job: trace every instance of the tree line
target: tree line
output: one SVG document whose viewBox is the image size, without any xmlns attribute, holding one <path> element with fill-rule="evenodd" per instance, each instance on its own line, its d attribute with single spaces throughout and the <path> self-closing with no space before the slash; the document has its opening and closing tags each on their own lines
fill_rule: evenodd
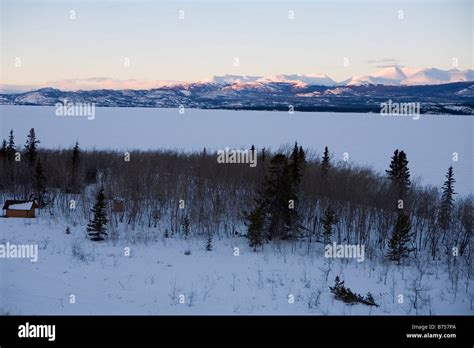
<svg viewBox="0 0 474 348">
<path fill-rule="evenodd" d="M 383 250 L 388 258 L 398 263 L 411 254 L 415 256 L 422 251 L 428 251 L 433 259 L 450 256 L 453 247 L 457 248 L 460 255 L 471 254 L 470 243 L 472 235 L 472 196 L 455 198 L 455 174 L 452 165 L 447 170 L 445 182 L 441 188 L 423 186 L 411 181 L 408 156 L 403 150 L 396 149 L 388 162 L 387 173 L 377 173 L 371 169 L 344 162 L 333 162 L 329 148 L 325 148 L 321 157 L 307 151 L 299 144 L 274 151 L 252 147 L 250 151 L 257 151 L 258 165 L 254 169 L 244 164 L 218 164 L 215 153 L 206 150 L 190 153 L 166 150 L 120 152 L 107 150 L 82 150 L 77 141 L 68 149 L 41 149 L 34 129 L 30 129 L 24 145 L 16 145 L 13 129 L 0 148 L 0 188 L 5 197 L 17 199 L 34 199 L 46 210 L 71 215 L 69 203 L 73 199 L 79 205 L 73 214 L 89 221 L 88 232 L 93 240 L 102 240 L 107 234 L 101 226 L 109 223 L 109 230 L 121 223 L 133 230 L 146 227 L 153 233 L 187 238 L 192 235 L 204 237 L 208 249 L 212 249 L 212 237 L 247 237 L 251 248 L 257 250 L 274 241 L 287 240 L 291 241 L 304 240 L 309 242 L 365 244 L 370 250 Z M 124 211 L 113 215 L 107 205 L 115 196 L 124 200 Z"/>
</svg>

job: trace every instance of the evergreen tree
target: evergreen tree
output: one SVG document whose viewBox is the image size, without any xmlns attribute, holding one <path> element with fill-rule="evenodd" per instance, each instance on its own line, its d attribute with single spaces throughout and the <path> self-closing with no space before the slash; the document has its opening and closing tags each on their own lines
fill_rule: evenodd
<svg viewBox="0 0 474 348">
<path fill-rule="evenodd" d="M 332 229 L 334 224 L 337 223 L 337 217 L 335 213 L 330 206 L 328 206 L 325 211 L 323 216 L 321 220 L 323 227 L 324 243 L 327 244 L 331 243 L 332 235 Z"/>
<path fill-rule="evenodd" d="M 2 145 L 2 150 L 5 144 L 4 159 L 5 157 L 5 165 L 4 169 L 5 177 L 6 182 L 13 186 L 15 186 L 16 177 L 15 172 L 14 160 L 15 160 L 16 147 L 14 139 L 13 129 L 11 129 L 9 133 L 8 141 Z"/>
<path fill-rule="evenodd" d="M 268 218 L 268 224 L 265 232 L 269 240 L 276 239 L 285 239 L 291 236 L 293 231 L 290 230 L 292 224 L 291 217 L 290 201 L 294 200 L 296 194 L 292 191 L 294 187 L 287 158 L 284 154 L 277 154 L 272 159 L 270 163 L 269 172 L 266 182 L 266 188 L 264 192 L 264 200 L 266 209 L 265 214 Z"/>
<path fill-rule="evenodd" d="M 34 128 L 31 128 L 27 137 L 27 140 L 25 145 L 26 155 L 27 158 L 31 166 L 36 162 L 37 154 L 37 149 L 38 145 L 41 141 L 37 140 Z"/>
<path fill-rule="evenodd" d="M 298 213 L 299 191 L 299 186 L 301 182 L 303 175 L 306 160 L 306 156 L 304 151 L 302 147 L 298 147 L 296 141 L 290 158 L 290 162 L 289 165 L 290 167 L 291 193 L 289 208 L 287 219 L 286 223 L 288 228 L 292 235 L 298 234 L 300 217 Z"/>
<path fill-rule="evenodd" d="M 7 151 L 7 143 L 5 139 L 3 139 L 2 144 L 2 146 L 0 150 L 0 160 L 2 160 L 2 161 L 6 159 Z"/>
<path fill-rule="evenodd" d="M 6 149 L 7 158 L 12 162 L 15 156 L 16 148 L 14 138 L 13 129 L 11 129 L 9 135 L 9 137 Z"/>
<path fill-rule="evenodd" d="M 454 208 L 454 200 L 453 195 L 457 193 L 454 192 L 454 184 L 456 180 L 454 178 L 453 168 L 454 167 L 450 166 L 446 175 L 446 180 L 443 185 L 440 210 L 438 219 L 440 227 L 444 230 L 448 229 L 450 225 L 452 217 L 452 213 Z"/>
<path fill-rule="evenodd" d="M 397 199 L 403 199 L 408 191 L 410 184 L 410 176 L 407 157 L 404 151 L 399 152 L 397 148 L 392 156 L 391 161 L 389 168 L 386 172 L 392 184 L 393 189 L 397 195 Z"/>
<path fill-rule="evenodd" d="M 263 232 L 263 221 L 264 219 L 261 207 L 257 207 L 254 211 L 249 214 L 247 218 L 249 222 L 248 227 L 248 231 L 247 236 L 249 240 L 249 246 L 256 252 L 257 248 L 263 245 L 263 240 L 262 236 Z"/>
<path fill-rule="evenodd" d="M 108 222 L 106 208 L 106 201 L 104 191 L 102 187 L 96 195 L 96 201 L 91 211 L 94 215 L 92 220 L 90 220 L 87 229 L 89 235 L 93 241 L 100 241 L 104 240 L 104 235 L 107 235 L 106 230 L 106 226 Z"/>
<path fill-rule="evenodd" d="M 324 152 L 321 163 L 321 171 L 324 179 L 327 179 L 328 174 L 331 167 L 330 158 L 328 148 L 326 145 Z"/>
<path fill-rule="evenodd" d="M 300 162 L 301 177 L 302 176 L 303 176 L 304 169 L 306 164 L 306 152 L 304 152 L 303 147 L 304 146 L 300 146 L 300 147 L 298 151 L 298 155 Z"/>
<path fill-rule="evenodd" d="M 206 244 L 206 251 L 212 251 L 212 234 L 210 233 L 208 233 L 208 236 Z"/>
<path fill-rule="evenodd" d="M 365 297 L 364 297 L 357 293 L 353 292 L 350 288 L 346 288 L 343 281 L 340 280 L 339 276 L 336 276 L 335 281 L 335 285 L 332 287 L 330 287 L 330 292 L 334 294 L 337 299 L 341 300 L 346 303 L 351 304 L 361 303 L 366 305 L 379 307 L 379 305 L 375 303 L 373 296 L 369 291 Z"/>
<path fill-rule="evenodd" d="M 288 158 L 283 154 L 276 154 L 270 162 L 267 175 L 263 185 L 263 189 L 256 200 L 254 210 L 249 214 L 246 213 L 247 218 L 249 245 L 255 249 L 262 244 L 264 240 L 281 239 L 287 239 L 296 236 L 299 232 L 300 227 L 299 220 L 299 215 L 297 209 L 297 194 L 298 186 L 296 182 L 302 175 L 299 169 L 302 162 L 299 156 L 298 148 L 290 164 Z"/>
<path fill-rule="evenodd" d="M 330 292 L 334 294 L 336 298 L 343 301 L 343 302 L 353 304 L 358 302 L 360 295 L 356 294 L 357 293 L 352 292 L 350 288 L 346 288 L 343 281 L 340 280 L 339 276 L 336 276 L 335 281 L 334 287 L 330 287 Z"/>
<path fill-rule="evenodd" d="M 396 223 L 393 234 L 391 238 L 388 243 L 389 250 L 388 257 L 393 261 L 397 261 L 397 264 L 400 264 L 401 259 L 408 256 L 408 253 L 413 250 L 408 247 L 412 237 L 411 228 L 411 224 L 409 216 L 402 211 L 399 211 Z"/>
<path fill-rule="evenodd" d="M 7 141 L 4 139 L 3 138 L 2 145 L 1 149 L 2 153 L 6 153 L 7 149 Z"/>
<path fill-rule="evenodd" d="M 330 197 L 331 193 L 329 177 L 329 174 L 331 169 L 331 165 L 329 151 L 327 146 L 326 145 L 323 155 L 321 163 L 321 181 L 320 186 L 321 184 L 320 192 L 323 196 Z"/>
<path fill-rule="evenodd" d="M 186 239 L 188 239 L 189 235 L 190 223 L 189 218 L 186 216 L 185 216 L 182 222 L 182 231 L 185 238 Z"/>
<path fill-rule="evenodd" d="M 78 142 L 76 141 L 75 145 L 72 151 L 72 154 L 70 166 L 70 176 L 68 185 L 67 190 L 68 193 L 78 193 L 80 192 L 79 175 L 79 169 L 80 151 Z"/>
<path fill-rule="evenodd" d="M 302 176 L 303 172 L 303 167 L 305 163 L 305 154 L 301 146 L 298 149 L 298 145 L 296 141 L 294 147 L 290 156 L 291 178 L 293 182 L 293 185 L 298 186 L 301 181 Z"/>
<path fill-rule="evenodd" d="M 44 197 L 46 193 L 46 180 L 43 167 L 41 161 L 42 160 L 38 160 L 36 165 L 35 172 L 34 182 L 35 194 L 36 200 L 39 207 L 43 207 L 45 203 L 44 201 Z"/>
</svg>

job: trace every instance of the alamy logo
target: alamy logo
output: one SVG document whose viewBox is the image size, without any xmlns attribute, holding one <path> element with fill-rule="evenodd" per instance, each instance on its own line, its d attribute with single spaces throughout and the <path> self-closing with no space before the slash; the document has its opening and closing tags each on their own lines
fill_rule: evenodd
<svg viewBox="0 0 474 348">
<path fill-rule="evenodd" d="M 18 330 L 18 337 L 23 338 L 48 338 L 48 341 L 55 341 L 55 325 L 40 325 L 30 324 L 27 322 L 23 325 L 19 325 Z"/>
<path fill-rule="evenodd" d="M 362 263 L 365 259 L 365 246 L 361 245 L 341 244 L 339 245 L 334 242 L 333 244 L 329 244 L 325 246 L 325 258 L 353 258 Z"/>
<path fill-rule="evenodd" d="M 0 258 L 25 258 L 30 259 L 34 264 L 38 259 L 38 245 L 34 244 L 23 244 L 19 245 L 7 243 L 5 244 L 0 244 Z"/>
<path fill-rule="evenodd" d="M 224 150 L 220 150 L 216 153 L 218 154 L 217 161 L 219 163 L 233 163 L 231 164 L 240 163 L 248 163 L 252 167 L 257 167 L 257 154 L 256 150 L 230 150 L 227 146 Z"/>
<path fill-rule="evenodd" d="M 95 103 L 75 103 L 69 102 L 66 98 L 62 102 L 55 104 L 55 112 L 56 116 L 84 116 L 91 120 L 95 119 Z"/>
<path fill-rule="evenodd" d="M 382 102 L 380 105 L 381 110 L 380 111 L 381 116 L 412 116 L 415 121 L 420 118 L 420 102 L 404 102 L 400 103 L 391 101 L 393 100 L 388 100 L 388 102 Z"/>
</svg>

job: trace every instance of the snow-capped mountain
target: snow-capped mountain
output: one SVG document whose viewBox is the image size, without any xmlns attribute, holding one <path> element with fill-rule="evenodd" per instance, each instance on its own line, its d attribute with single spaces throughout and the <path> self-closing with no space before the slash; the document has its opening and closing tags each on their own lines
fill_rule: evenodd
<svg viewBox="0 0 474 348">
<path fill-rule="evenodd" d="M 285 83 L 303 85 L 335 86 L 336 82 L 326 75 L 317 73 L 313 74 L 282 74 L 267 76 L 258 76 L 236 75 L 229 75 L 215 76 L 199 81 L 202 83 L 229 84 L 245 84 L 250 85 L 253 83 L 257 84 L 280 83 Z"/>
<path fill-rule="evenodd" d="M 205 83 L 226 84 L 243 83 L 247 83 L 256 81 L 262 77 L 260 76 L 253 76 L 237 75 L 233 75 L 225 74 L 227 75 L 217 76 L 213 76 L 207 79 L 205 79 L 198 82 Z"/>
<path fill-rule="evenodd" d="M 470 81 L 474 81 L 474 70 L 467 70 L 461 71 L 457 69 L 444 70 L 433 68 L 426 69 L 402 67 L 389 67 L 368 75 L 356 76 L 342 82 L 340 83 L 343 85 L 385 85 L 393 86 L 408 85 L 432 85 L 459 82 Z"/>
<path fill-rule="evenodd" d="M 234 75 L 229 74 L 210 77 L 206 79 L 195 81 L 145 80 L 130 79 L 124 80 L 102 77 L 75 79 L 68 79 L 56 81 L 49 81 L 44 84 L 28 85 L 23 86 L 4 84 L 0 84 L 0 93 L 5 94 L 32 91 L 50 87 L 65 91 L 123 90 L 149 90 L 161 88 L 174 88 L 179 87 L 184 90 L 189 90 L 196 86 L 212 88 L 213 85 L 226 86 L 228 91 L 249 90 L 274 91 L 280 89 L 282 84 L 290 85 L 294 88 L 303 88 L 309 86 L 323 86 L 327 87 L 340 86 L 380 85 L 393 86 L 433 85 L 460 82 L 474 81 L 474 70 L 466 70 L 462 71 L 457 69 L 445 70 L 434 68 L 426 69 L 394 66 L 385 68 L 368 75 L 355 76 L 343 81 L 337 82 L 327 75 L 319 73 L 303 74 L 281 74 L 266 76 Z"/>
<path fill-rule="evenodd" d="M 422 104 L 422 113 L 457 114 L 474 114 L 472 99 L 474 84 L 474 70 L 461 71 L 456 69 L 448 70 L 399 67 L 389 67 L 368 75 L 354 77 L 339 84 L 324 74 L 295 74 L 267 76 L 227 75 L 215 76 L 208 79 L 194 82 L 151 81 L 144 84 L 135 80 L 115 80 L 104 78 L 87 79 L 79 81 L 75 80 L 53 84 L 65 88 L 42 88 L 15 94 L 0 93 L 0 104 L 29 105 L 53 105 L 66 99 L 73 103 L 93 103 L 98 106 L 172 108 L 182 105 L 192 108 L 217 109 L 287 110 L 289 104 L 302 111 L 375 112 L 379 111 L 381 102 L 385 102 L 390 99 L 411 102 L 415 100 Z M 90 87 L 78 90 L 69 88 L 72 86 Z"/>
<path fill-rule="evenodd" d="M 71 103 L 93 103 L 99 107 L 137 107 L 176 108 L 182 105 L 188 108 L 213 109 L 226 109 L 277 110 L 288 111 L 289 105 L 293 105 L 296 111 L 380 112 L 380 104 L 394 99 L 400 102 L 420 102 L 422 113 L 473 115 L 474 111 L 472 101 L 474 82 L 461 82 L 438 85 L 389 85 L 364 85 L 332 86 L 308 85 L 302 82 L 291 83 L 254 81 L 242 83 L 197 83 L 179 84 L 144 90 L 108 90 L 104 89 L 88 91 L 63 91 L 51 88 L 46 88 L 19 94 L 0 94 L 0 104 L 9 105 L 36 105 L 53 106 L 66 100 Z M 395 76 L 390 80 L 395 80 Z"/>
<path fill-rule="evenodd" d="M 326 75 L 322 74 L 291 74 L 287 75 L 283 74 L 278 74 L 280 75 L 275 75 L 261 78 L 257 80 L 257 82 L 266 83 L 288 83 L 306 85 L 333 86 L 337 83 Z"/>
<path fill-rule="evenodd" d="M 432 68 L 430 69 L 422 69 L 405 80 L 400 84 L 405 85 L 429 85 L 451 83 L 455 82 L 474 81 L 474 70 L 467 70 L 461 71 L 457 69 L 446 70 L 448 71 Z"/>
</svg>

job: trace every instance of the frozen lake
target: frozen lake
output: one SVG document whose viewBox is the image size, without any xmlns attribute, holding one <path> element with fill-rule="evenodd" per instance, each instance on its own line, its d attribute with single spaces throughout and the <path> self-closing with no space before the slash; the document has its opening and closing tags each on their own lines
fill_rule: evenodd
<svg viewBox="0 0 474 348">
<path fill-rule="evenodd" d="M 456 181 L 455 191 L 465 194 L 474 192 L 473 148 L 474 116 L 422 116 L 417 121 L 409 117 L 384 117 L 378 114 L 296 113 L 261 111 L 187 110 L 184 115 L 179 114 L 178 109 L 126 108 L 96 108 L 95 119 L 89 120 L 85 117 L 56 117 L 54 107 L 28 106 L 0 106 L 0 136 L 6 139 L 10 128 L 14 129 L 17 144 L 24 144 L 29 129 L 34 127 L 42 147 L 51 148 L 71 147 L 77 139 L 82 148 L 113 149 L 127 150 L 132 149 L 155 149 L 160 148 L 186 150 L 216 149 L 249 147 L 253 144 L 258 148 L 264 147 L 275 149 L 285 144 L 291 144 L 296 140 L 306 148 L 310 148 L 321 153 L 327 144 L 335 160 L 341 160 L 344 152 L 348 152 L 350 161 L 362 165 L 368 165 L 381 172 L 388 168 L 391 156 L 396 148 L 402 149 L 407 153 L 412 176 L 421 178 L 423 183 L 441 186 L 448 167 L 453 164 Z M 453 152 L 458 153 L 458 162 L 453 162 Z"/>
</svg>

